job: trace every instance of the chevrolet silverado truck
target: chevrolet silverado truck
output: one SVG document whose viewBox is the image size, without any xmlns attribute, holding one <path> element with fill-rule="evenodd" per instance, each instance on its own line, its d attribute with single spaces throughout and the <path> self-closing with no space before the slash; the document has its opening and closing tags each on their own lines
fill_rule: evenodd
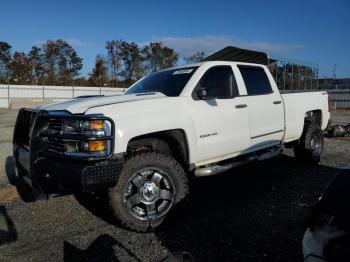
<svg viewBox="0 0 350 262">
<path fill-rule="evenodd" d="M 215 175 L 242 164 L 271 158 L 281 153 L 284 147 L 294 147 L 296 158 L 308 164 L 318 164 L 323 147 L 323 132 L 326 128 L 330 117 L 327 93 L 322 91 L 281 94 L 267 67 L 260 64 L 218 61 L 211 61 L 173 68 L 154 73 L 138 81 L 121 95 L 109 96 L 81 97 L 32 109 L 23 108 L 19 112 L 14 130 L 13 149 L 18 176 L 29 184 L 37 201 L 51 196 L 82 192 L 107 192 L 109 205 L 115 217 L 123 226 L 136 231 L 148 231 L 161 225 L 171 209 L 189 194 L 188 178 Z"/>
</svg>

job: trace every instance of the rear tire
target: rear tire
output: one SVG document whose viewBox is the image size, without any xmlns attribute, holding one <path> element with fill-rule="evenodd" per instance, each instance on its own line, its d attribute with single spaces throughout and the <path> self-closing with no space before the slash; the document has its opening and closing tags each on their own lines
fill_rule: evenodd
<svg viewBox="0 0 350 262">
<path fill-rule="evenodd" d="M 324 139 L 322 131 L 319 125 L 315 123 L 306 122 L 304 128 L 303 133 L 297 144 L 294 148 L 295 157 L 299 161 L 306 164 L 317 165 L 320 163 L 320 159 L 324 144 Z"/>
<path fill-rule="evenodd" d="M 160 226 L 171 209 L 188 194 L 188 179 L 182 167 L 176 160 L 169 156 L 160 153 L 150 152 L 146 152 L 130 157 L 126 162 L 124 167 L 120 174 L 117 183 L 109 192 L 109 198 L 110 206 L 116 219 L 125 227 L 133 231 L 144 232 L 150 231 Z"/>
</svg>

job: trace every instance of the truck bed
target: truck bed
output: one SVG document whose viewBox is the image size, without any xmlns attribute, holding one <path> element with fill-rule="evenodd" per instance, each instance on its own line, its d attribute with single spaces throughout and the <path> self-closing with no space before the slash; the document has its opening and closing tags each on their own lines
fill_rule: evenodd
<svg viewBox="0 0 350 262">
<path fill-rule="evenodd" d="M 311 92 L 298 92 L 282 93 L 282 98 L 284 102 L 285 112 L 285 133 L 283 138 L 284 142 L 288 142 L 296 140 L 301 136 L 303 129 L 305 112 L 316 110 L 323 108 L 328 108 L 328 96 L 327 92 L 323 91 L 315 91 Z M 321 119 L 321 129 L 324 130 L 326 129 L 330 115 L 329 111 L 323 111 L 319 110 L 320 115 Z"/>
</svg>

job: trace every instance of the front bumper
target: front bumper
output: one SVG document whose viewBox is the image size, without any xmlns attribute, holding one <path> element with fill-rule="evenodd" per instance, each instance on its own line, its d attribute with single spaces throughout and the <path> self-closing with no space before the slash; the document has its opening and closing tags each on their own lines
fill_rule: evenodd
<svg viewBox="0 0 350 262">
<path fill-rule="evenodd" d="M 25 174 L 32 180 L 32 187 L 37 199 L 46 199 L 48 195 L 53 194 L 63 195 L 72 193 L 83 192 L 92 192 L 109 188 L 114 185 L 123 166 L 124 162 L 123 156 L 115 156 L 109 159 L 90 162 L 84 161 L 77 161 L 65 159 L 57 159 L 50 157 L 41 157 L 33 164 L 30 173 Z"/>
<path fill-rule="evenodd" d="M 91 192 L 106 189 L 114 185 L 124 164 L 124 154 L 113 155 L 113 154 L 103 157 L 93 157 L 84 159 L 80 158 L 74 158 L 50 151 L 48 147 L 47 139 L 41 135 L 48 125 L 47 120 L 48 112 L 44 111 L 36 111 L 25 109 L 21 109 L 17 118 L 14 134 L 13 143 L 13 152 L 17 170 L 19 175 L 24 177 L 32 187 L 34 196 L 38 200 L 47 199 L 50 194 L 61 195 L 82 192 Z"/>
</svg>

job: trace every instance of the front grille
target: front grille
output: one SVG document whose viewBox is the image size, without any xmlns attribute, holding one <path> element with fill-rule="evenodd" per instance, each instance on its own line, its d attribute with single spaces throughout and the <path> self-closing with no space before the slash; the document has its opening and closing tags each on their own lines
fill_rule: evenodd
<svg viewBox="0 0 350 262">
<path fill-rule="evenodd" d="M 64 142 L 61 141 L 61 140 L 54 138 L 49 138 L 48 141 L 49 145 L 49 149 L 54 151 L 61 152 L 65 152 L 65 147 Z"/>
<path fill-rule="evenodd" d="M 62 153 L 65 152 L 65 145 L 63 141 L 61 139 L 57 138 L 49 137 L 48 140 L 49 145 L 48 149 L 53 151 Z M 49 125 L 48 130 L 49 134 L 61 134 L 61 133 L 63 130 L 63 123 L 61 119 L 49 119 Z"/>
<path fill-rule="evenodd" d="M 63 132 L 63 123 L 61 119 L 49 119 L 49 131 L 60 133 L 62 130 Z"/>
</svg>

